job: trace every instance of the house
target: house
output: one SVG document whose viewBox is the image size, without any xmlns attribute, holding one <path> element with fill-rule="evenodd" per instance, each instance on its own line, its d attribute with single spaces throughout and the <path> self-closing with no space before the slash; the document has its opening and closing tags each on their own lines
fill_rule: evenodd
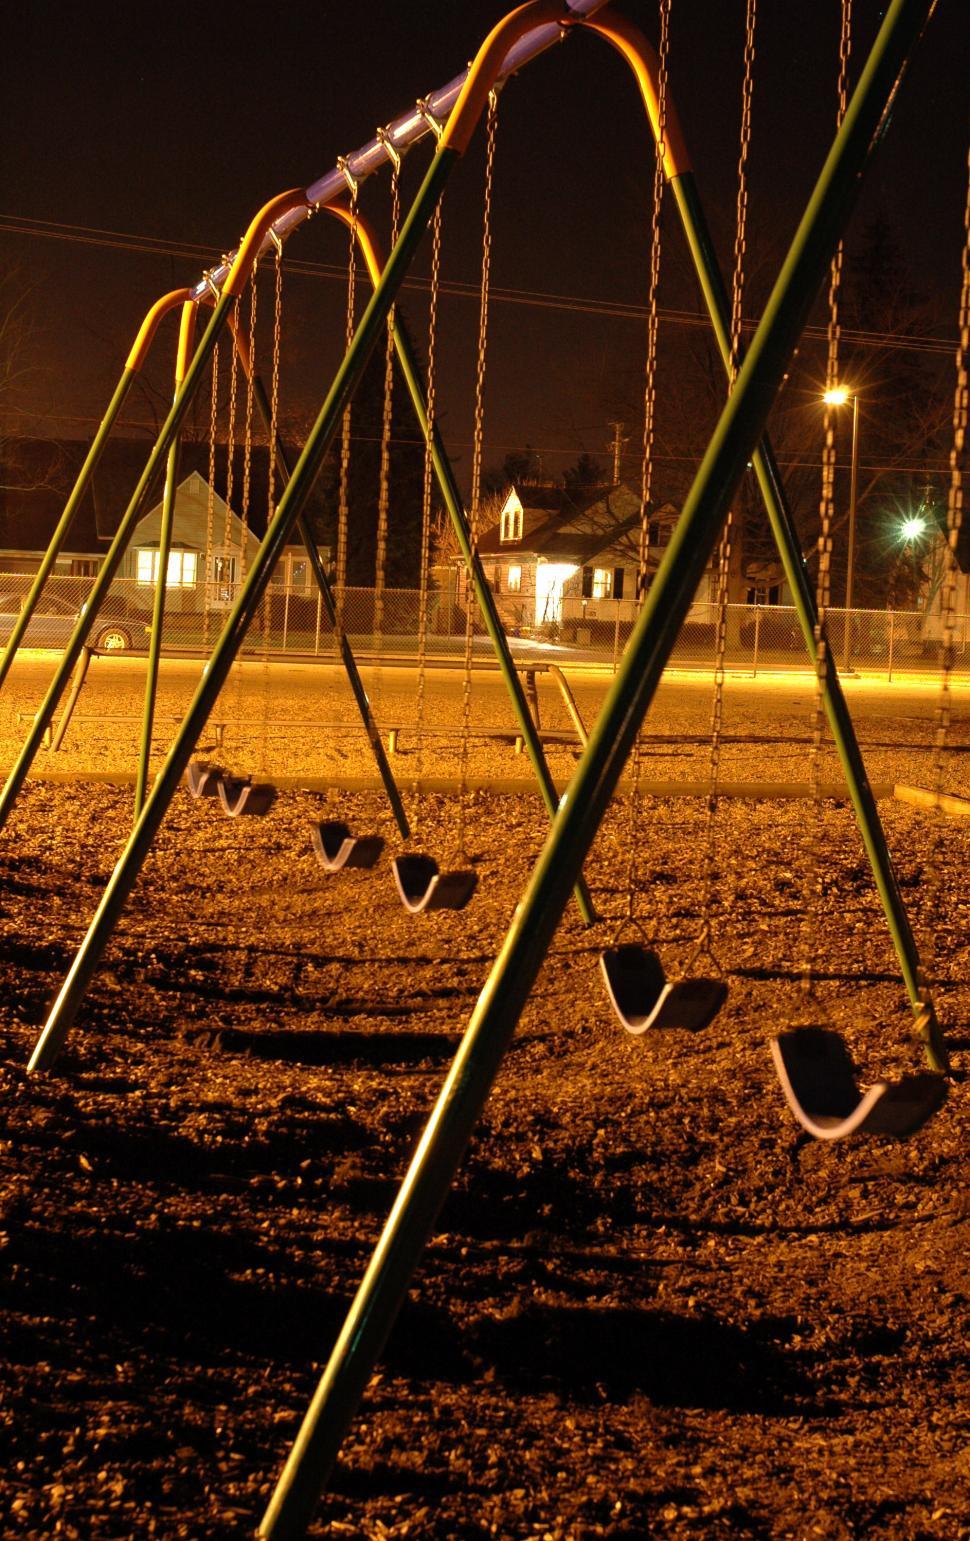
<svg viewBox="0 0 970 1541">
<path fill-rule="evenodd" d="M 508 631 L 541 629 L 570 641 L 589 642 L 596 635 L 629 630 L 637 614 L 641 514 L 639 495 L 622 483 L 608 487 L 600 486 L 570 490 L 554 486 L 512 487 L 501 505 L 497 520 L 480 538 L 478 551 L 501 617 Z M 648 583 L 655 573 L 675 525 L 679 512 L 670 503 L 657 509 L 650 519 Z M 709 621 L 709 604 L 716 596 L 716 566 L 704 574 L 690 620 Z"/>
<path fill-rule="evenodd" d="M 231 604 L 240 582 L 259 550 L 260 540 L 215 491 L 197 469 L 192 471 L 177 484 L 174 503 L 172 543 L 168 561 L 166 607 L 179 610 L 224 609 Z M 136 525 L 120 575 L 152 590 L 157 580 L 162 513 L 161 499 Z M 285 583 L 291 592 L 308 592 L 312 577 L 303 544 L 286 547 L 274 583 Z"/>
</svg>

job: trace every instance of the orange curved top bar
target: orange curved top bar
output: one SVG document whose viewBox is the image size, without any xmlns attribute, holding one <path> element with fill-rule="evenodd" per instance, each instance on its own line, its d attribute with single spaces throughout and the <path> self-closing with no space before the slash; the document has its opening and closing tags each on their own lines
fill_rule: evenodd
<svg viewBox="0 0 970 1541">
<path fill-rule="evenodd" d="M 577 18 L 575 25 L 602 36 L 620 52 L 636 75 L 655 140 L 659 146 L 660 137 L 658 77 L 658 64 L 656 52 L 646 37 L 632 21 L 608 5 L 590 18 Z M 665 107 L 663 170 L 668 179 L 692 170 L 676 109 L 668 92 Z"/>
<path fill-rule="evenodd" d="M 345 205 L 336 202 L 321 206 L 355 231 L 358 246 L 362 252 L 372 284 L 376 287 L 382 275 L 383 266 L 375 235 L 359 214 L 353 215 Z"/>
<path fill-rule="evenodd" d="M 247 378 L 251 375 L 252 361 L 246 337 L 244 332 L 234 311 L 229 315 L 229 324 L 233 337 L 235 349 L 241 366 Z"/>
<path fill-rule="evenodd" d="M 537 26 L 561 20 L 566 9 L 563 0 L 530 0 L 525 4 L 512 11 L 493 28 L 480 47 L 449 117 L 439 144 L 439 150 L 447 147 L 461 154 L 465 152 L 488 97 L 498 78 L 507 52 L 520 38 Z"/>
<path fill-rule="evenodd" d="M 237 296 L 244 290 L 259 251 L 270 229 L 278 219 L 298 207 L 309 208 L 305 191 L 301 189 L 291 189 L 278 195 L 265 204 L 251 222 L 232 261 L 231 267 L 222 286 L 221 292 L 223 296 Z"/>
<path fill-rule="evenodd" d="M 146 314 L 126 362 L 126 369 L 136 371 L 141 368 L 159 324 L 166 314 L 177 305 L 188 303 L 192 300 L 193 293 L 191 289 L 184 288 L 167 293 L 159 298 Z"/>
<path fill-rule="evenodd" d="M 186 301 L 183 305 L 180 326 L 175 375 L 176 390 L 184 381 L 193 349 L 197 311 L 198 307 L 196 301 Z"/>
</svg>

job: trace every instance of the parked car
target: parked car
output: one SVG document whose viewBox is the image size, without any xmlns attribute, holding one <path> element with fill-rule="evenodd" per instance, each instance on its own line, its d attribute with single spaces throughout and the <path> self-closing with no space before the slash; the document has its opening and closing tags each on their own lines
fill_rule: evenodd
<svg viewBox="0 0 970 1541">
<path fill-rule="evenodd" d="M 54 595 L 42 595 L 38 606 L 27 627 L 22 646 L 63 650 L 73 634 L 80 614 L 80 606 Z M 110 614 L 98 616 L 89 635 L 88 642 L 100 651 L 118 652 L 130 650 L 139 630 L 130 617 L 116 618 Z M 0 596 L 0 645 L 8 642 L 22 607 L 20 597 L 8 593 Z"/>
</svg>

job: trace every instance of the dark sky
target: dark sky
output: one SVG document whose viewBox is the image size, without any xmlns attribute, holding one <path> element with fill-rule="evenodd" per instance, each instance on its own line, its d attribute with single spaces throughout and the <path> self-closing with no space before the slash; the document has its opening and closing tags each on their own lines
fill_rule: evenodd
<svg viewBox="0 0 970 1541">
<path fill-rule="evenodd" d="M 196 281 L 207 259 L 233 245 L 254 211 L 276 191 L 312 182 L 422 95 L 458 74 L 504 6 L 494 0 L 422 0 L 416 5 L 289 0 L 278 8 L 238 6 L 228 16 L 177 0 L 158 6 L 30 0 L 6 11 L 0 77 L 6 124 L 0 156 L 0 260 L 12 286 L 24 288 L 32 333 L 23 381 L 4 407 L 23 431 L 89 434 L 107 403 L 141 316 L 164 289 Z M 626 68 L 601 41 L 576 37 L 530 66 L 504 93 L 498 146 L 493 281 L 498 288 L 633 306 L 644 301 L 651 161 L 642 113 Z M 493 304 L 486 427 L 487 461 L 530 442 L 553 474 L 583 450 L 602 453 L 619 381 L 642 370 L 643 321 L 497 298 Z M 849 239 L 878 211 L 890 219 L 922 286 L 939 304 L 940 335 L 954 334 L 967 148 L 966 92 L 970 11 L 964 0 L 940 0 Z M 783 250 L 826 151 L 834 124 L 839 8 L 835 0 L 761 0 L 750 169 L 752 262 L 762 270 Z M 744 0 L 672 0 L 671 79 L 705 203 L 717 231 L 729 233 L 734 200 Z M 288 279 L 283 390 L 292 410 L 306 409 L 329 381 L 342 339 L 342 289 L 334 275 Z M 466 480 L 478 302 L 453 296 L 442 301 L 442 412 L 446 437 Z M 478 284 L 481 157 L 476 147 L 446 193 L 444 275 L 448 280 Z M 293 236 L 288 254 L 331 267 L 344 261 L 345 242 L 334 222 L 318 218 Z M 678 242 L 665 248 L 664 304 L 697 309 Z M 104 231 L 187 246 L 187 256 L 87 245 Z M 855 0 L 855 62 L 859 66 L 884 8 L 874 0 Z M 13 232 L 10 220 L 80 227 L 71 241 Z M 386 226 L 387 177 L 366 184 L 365 208 Z M 171 346 L 163 337 L 156 355 L 157 403 L 167 391 Z M 653 37 L 656 9 L 645 0 L 626 0 L 624 8 Z M 421 146 L 405 161 L 404 189 L 413 190 L 427 161 Z M 420 340 L 425 302 L 414 292 L 403 303 Z M 130 424 L 152 421 L 148 397 L 131 397 Z"/>
</svg>

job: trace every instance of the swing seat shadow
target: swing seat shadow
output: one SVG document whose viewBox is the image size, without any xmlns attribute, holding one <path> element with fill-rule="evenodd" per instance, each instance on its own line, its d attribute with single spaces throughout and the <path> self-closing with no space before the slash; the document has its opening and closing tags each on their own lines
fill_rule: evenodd
<svg viewBox="0 0 970 1541">
<path fill-rule="evenodd" d="M 233 818 L 245 815 L 264 816 L 269 810 L 278 795 L 276 787 L 268 783 L 253 783 L 247 778 L 237 778 L 224 775 L 218 782 L 218 794 L 223 810 L 228 816 Z"/>
<path fill-rule="evenodd" d="M 773 1060 L 789 1107 L 800 1125 L 816 1139 L 833 1141 L 856 1133 L 904 1138 L 919 1129 L 947 1098 L 947 1081 L 942 1075 L 926 1072 L 904 1076 L 896 1082 L 877 1081 L 863 1093 L 859 1089 L 852 1060 L 840 1034 L 825 1029 L 803 1028 L 778 1035 L 771 1043 Z"/>
<path fill-rule="evenodd" d="M 352 836 L 348 826 L 341 821 L 322 821 L 311 828 L 312 845 L 319 862 L 325 871 L 336 872 L 347 868 L 368 869 L 373 867 L 383 851 L 385 841 L 379 836 Z"/>
<path fill-rule="evenodd" d="M 661 1029 L 678 1028 L 693 1032 L 701 1030 L 711 1022 L 727 998 L 727 986 L 723 981 L 707 978 L 691 978 L 672 983 L 667 981 L 661 960 L 655 952 L 636 943 L 627 943 L 604 951 L 599 960 L 611 1003 L 621 1023 L 630 1034 L 639 1035 L 652 1028 Z"/>
<path fill-rule="evenodd" d="M 420 1061 L 448 1062 L 453 1057 L 461 1043 L 461 1035 L 407 1030 L 368 1032 L 340 1030 L 334 1031 L 311 1029 L 259 1029 L 226 1028 L 218 1030 L 185 1030 L 184 1040 L 198 1048 L 269 1061 L 306 1065 L 366 1064 L 376 1066 L 416 1063 Z"/>
<path fill-rule="evenodd" d="M 197 800 L 202 797 L 213 797 L 217 796 L 225 774 L 221 767 L 206 761 L 191 761 L 185 771 L 185 784 L 192 798 Z"/>
<path fill-rule="evenodd" d="M 396 857 L 391 864 L 398 893 L 407 910 L 412 913 L 424 913 L 443 908 L 460 910 L 469 902 L 477 885 L 477 874 L 469 869 L 440 873 L 436 860 L 425 855 L 412 853 Z"/>
</svg>

